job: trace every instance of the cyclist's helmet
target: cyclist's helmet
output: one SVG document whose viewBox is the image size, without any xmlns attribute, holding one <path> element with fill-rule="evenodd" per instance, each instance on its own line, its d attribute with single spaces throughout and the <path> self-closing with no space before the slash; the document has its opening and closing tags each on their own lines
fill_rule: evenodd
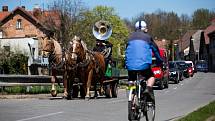
<svg viewBox="0 0 215 121">
<path fill-rule="evenodd" d="M 135 29 L 138 30 L 145 30 L 147 27 L 147 25 L 145 21 L 137 21 L 135 24 Z"/>
</svg>

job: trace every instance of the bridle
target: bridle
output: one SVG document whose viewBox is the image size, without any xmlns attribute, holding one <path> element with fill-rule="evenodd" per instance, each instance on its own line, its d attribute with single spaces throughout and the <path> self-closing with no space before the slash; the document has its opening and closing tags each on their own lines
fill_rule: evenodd
<svg viewBox="0 0 215 121">
<path fill-rule="evenodd" d="M 86 67 L 90 62 L 89 54 L 87 52 L 83 46 L 80 39 L 80 43 L 78 40 L 74 40 L 70 42 L 71 46 L 69 50 L 73 50 L 71 51 L 69 51 L 69 55 L 70 55 L 72 60 L 76 62 L 75 63 L 73 66 L 73 68 L 82 67 Z M 81 46 L 84 52 L 82 53 L 84 53 L 83 56 L 85 57 L 81 58 L 80 59 L 81 54 L 80 56 L 80 52 L 77 52 L 76 49 L 78 46 Z M 78 45 L 79 44 L 81 45 Z"/>
</svg>

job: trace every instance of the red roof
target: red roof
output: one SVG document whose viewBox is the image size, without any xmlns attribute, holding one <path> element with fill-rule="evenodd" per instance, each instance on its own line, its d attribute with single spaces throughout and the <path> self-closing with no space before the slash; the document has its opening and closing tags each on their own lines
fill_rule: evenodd
<svg viewBox="0 0 215 121">
<path fill-rule="evenodd" d="M 215 19 L 214 17 L 211 21 L 211 25 L 207 27 L 204 31 L 205 41 L 206 44 L 209 44 L 210 42 L 208 35 L 209 33 L 210 35 L 210 33 L 215 31 Z"/>
<path fill-rule="evenodd" d="M 7 16 L 11 13 L 7 11 L 5 12 L 0 12 L 0 21 L 1 21 Z"/>
<path fill-rule="evenodd" d="M 27 15 L 31 17 L 32 19 L 38 23 L 42 22 L 49 18 L 50 16 L 51 18 L 55 23 L 55 24 L 59 26 L 60 24 L 59 13 L 56 11 L 40 11 L 42 12 L 42 16 L 40 16 L 38 17 L 33 15 L 33 11 L 26 11 L 24 8 L 20 7 L 16 7 L 13 11 L 9 12 L 9 11 L 4 12 L 0 12 L 0 21 L 3 22 L 3 20 L 12 14 L 16 11 L 19 10 L 23 12 Z"/>
<path fill-rule="evenodd" d="M 209 44 L 210 43 L 208 35 L 209 34 L 214 31 L 215 31 L 215 24 L 213 24 L 209 26 L 204 30 L 205 42 L 207 44 Z"/>
</svg>

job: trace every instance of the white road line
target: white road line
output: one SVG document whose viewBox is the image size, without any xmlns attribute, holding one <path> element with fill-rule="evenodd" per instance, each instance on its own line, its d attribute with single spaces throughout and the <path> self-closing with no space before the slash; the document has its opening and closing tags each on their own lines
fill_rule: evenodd
<svg viewBox="0 0 215 121">
<path fill-rule="evenodd" d="M 109 104 L 110 103 L 114 103 L 123 102 L 128 101 L 126 99 L 122 99 L 120 100 L 119 100 L 107 102 Z"/>
<path fill-rule="evenodd" d="M 177 87 L 172 88 L 175 89 L 177 89 Z"/>
<path fill-rule="evenodd" d="M 52 113 L 44 115 L 37 116 L 29 118 L 28 118 L 17 120 L 15 121 L 26 121 L 34 119 L 46 117 L 59 114 L 64 113 L 62 112 L 55 112 L 57 113 Z"/>
</svg>

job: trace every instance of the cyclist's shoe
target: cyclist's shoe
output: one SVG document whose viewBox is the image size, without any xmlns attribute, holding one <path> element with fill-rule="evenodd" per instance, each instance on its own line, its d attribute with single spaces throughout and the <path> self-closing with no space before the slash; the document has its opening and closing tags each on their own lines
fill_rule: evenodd
<svg viewBox="0 0 215 121">
<path fill-rule="evenodd" d="M 154 102 L 155 102 L 154 92 L 152 87 L 148 86 L 147 85 L 145 92 L 144 90 L 144 94 L 146 94 L 148 98 L 147 101 Z"/>
</svg>

